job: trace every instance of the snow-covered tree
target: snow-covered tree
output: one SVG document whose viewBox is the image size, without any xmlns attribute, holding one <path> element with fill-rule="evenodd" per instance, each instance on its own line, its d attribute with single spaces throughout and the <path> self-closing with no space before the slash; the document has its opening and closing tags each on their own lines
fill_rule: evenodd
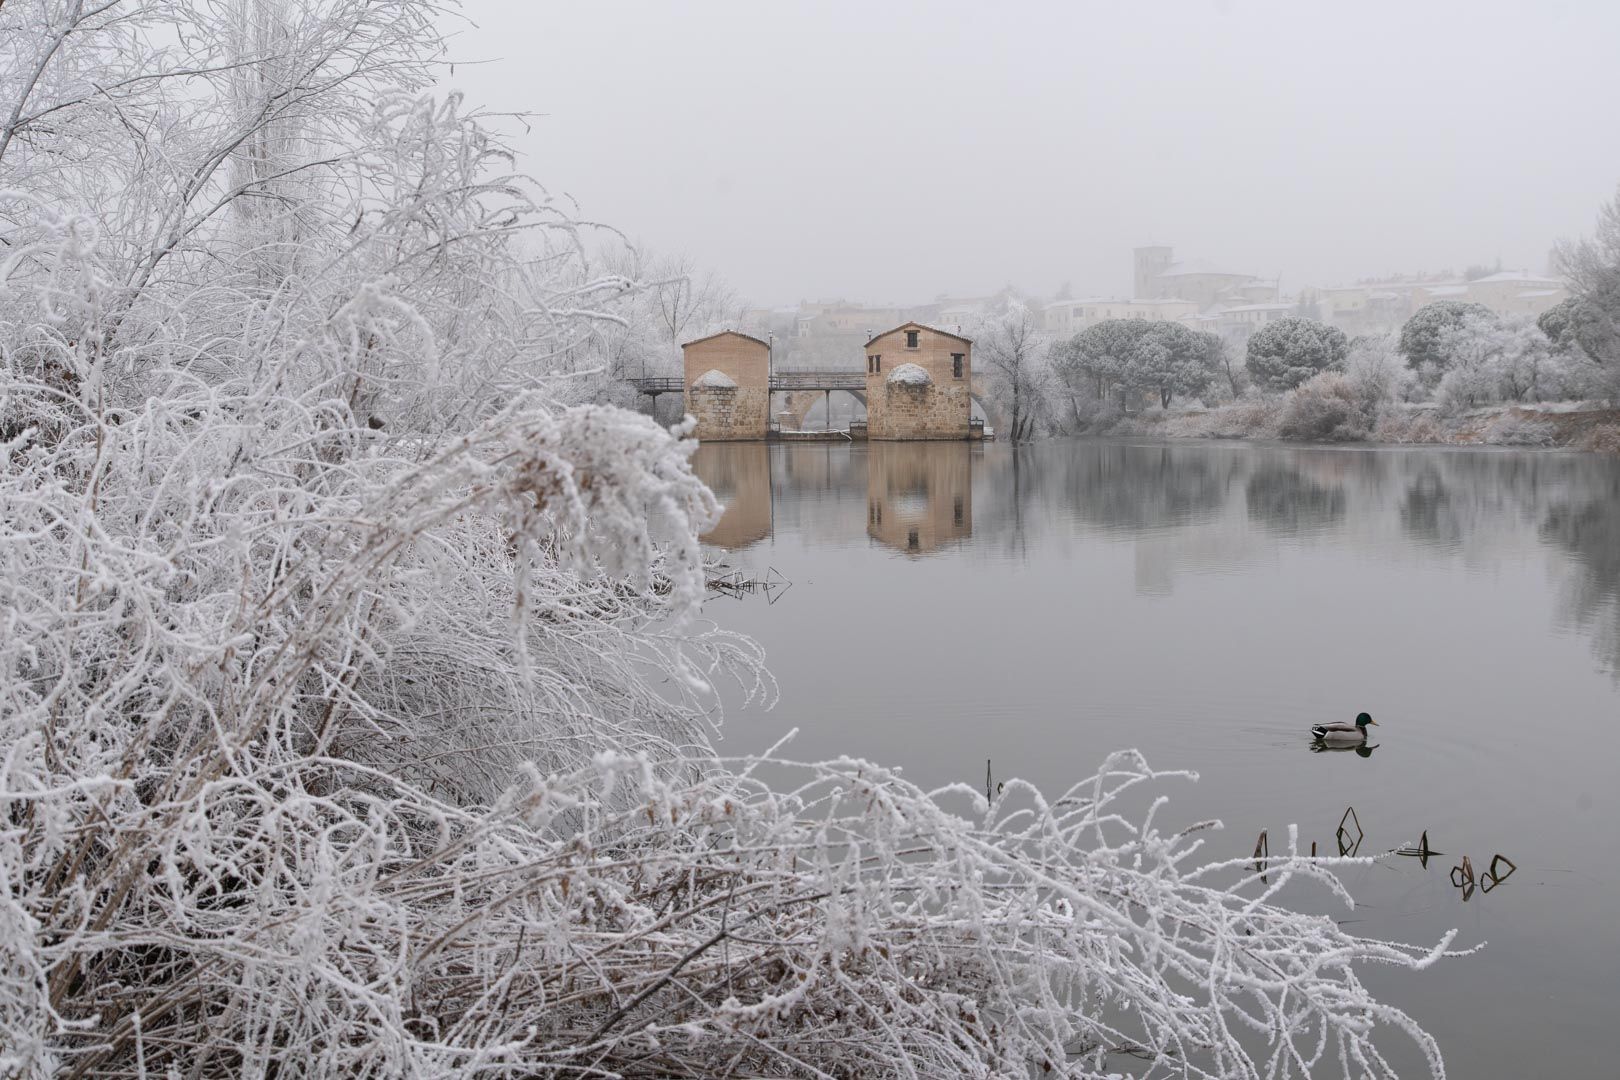
<svg viewBox="0 0 1620 1080">
<path fill-rule="evenodd" d="M 1040 327 L 1039 320 L 1025 303 L 1010 297 L 1000 310 L 987 315 L 969 329 L 969 336 L 973 338 L 975 368 L 983 377 L 990 396 L 1008 418 L 1010 425 L 1008 436 L 1014 442 L 1027 438 L 1042 420 L 1050 404 L 1052 376 L 1048 358 L 1049 340 Z"/>
<path fill-rule="evenodd" d="M 1113 319 L 1099 322 L 1085 328 L 1069 340 L 1059 344 L 1054 351 L 1055 362 L 1071 386 L 1089 382 L 1096 398 L 1103 398 L 1112 386 L 1122 382 L 1133 363 L 1132 355 L 1148 324 L 1142 320 Z"/>
<path fill-rule="evenodd" d="M 1557 332 L 1547 331 L 1556 342 L 1572 341 L 1599 366 L 1599 388 L 1611 398 L 1620 400 L 1620 190 L 1614 198 L 1600 209 L 1594 237 L 1560 245 L 1557 250 L 1558 265 L 1570 281 L 1573 294 L 1556 325 Z"/>
<path fill-rule="evenodd" d="M 1440 332 L 1436 351 L 1445 358 L 1445 373 L 1438 386 L 1437 399 L 1449 409 L 1456 410 L 1504 400 L 1516 401 L 1541 400 L 1549 389 L 1562 388 L 1562 369 L 1549 340 L 1531 319 L 1471 314 Z"/>
<path fill-rule="evenodd" d="M 1150 391 L 1158 395 L 1162 407 L 1168 407 L 1177 395 L 1190 396 L 1202 393 L 1218 374 L 1221 352 L 1220 339 L 1193 331 L 1183 324 L 1162 320 L 1119 319 L 1103 321 L 1086 328 L 1057 349 L 1057 362 L 1071 382 L 1080 379 L 1092 380 L 1099 398 L 1111 387 L 1124 392 Z"/>
<path fill-rule="evenodd" d="M 1418 374 L 1428 388 L 1433 389 L 1446 370 L 1450 358 L 1442 347 L 1441 338 L 1446 330 L 1456 328 L 1468 317 L 1487 319 L 1494 317 L 1489 309 L 1478 303 L 1450 300 L 1430 302 L 1413 314 L 1403 325 L 1400 334 L 1400 349 L 1412 370 Z"/>
<path fill-rule="evenodd" d="M 1269 390 L 1291 390 L 1321 372 L 1341 369 L 1348 350 L 1347 337 L 1338 328 L 1296 316 L 1285 316 L 1265 325 L 1248 340 L 1246 355 L 1246 369 L 1256 385 Z"/>
<path fill-rule="evenodd" d="M 1168 408 L 1177 396 L 1192 397 L 1203 393 L 1217 376 L 1225 347 L 1216 335 L 1194 331 L 1180 323 L 1164 320 L 1148 322 L 1149 330 L 1138 343 L 1135 368 L 1129 373 L 1134 384 L 1146 386 L 1158 394 L 1161 407 Z"/>
</svg>

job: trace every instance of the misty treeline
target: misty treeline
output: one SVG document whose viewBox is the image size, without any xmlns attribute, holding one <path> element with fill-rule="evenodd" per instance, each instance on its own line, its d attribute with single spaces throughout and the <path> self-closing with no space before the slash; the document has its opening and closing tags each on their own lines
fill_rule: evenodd
<svg viewBox="0 0 1620 1080">
<path fill-rule="evenodd" d="M 1170 433 L 1333 440 L 1442 441 L 1479 408 L 1583 402 L 1620 407 L 1620 199 L 1620 193 L 1600 213 L 1594 237 L 1560 245 L 1556 257 L 1573 295 L 1536 318 L 1496 314 L 1482 304 L 1443 300 L 1424 305 L 1395 333 L 1354 336 L 1310 316 L 1311 304 L 1262 326 L 1243 339 L 1229 339 L 1168 320 L 1110 319 L 1095 324 L 1064 340 L 1043 332 L 1032 302 L 1009 296 L 964 332 L 975 338 L 974 366 L 1005 437 L 1131 429 L 1136 417 L 1159 423 Z M 1487 442 L 1553 442 L 1557 433 L 1531 416 L 1511 414 L 1493 417 L 1482 433 Z M 1589 434 L 1592 447 L 1620 450 L 1620 425 L 1612 421 Z"/>
<path fill-rule="evenodd" d="M 1106 430 L 1134 412 L 1179 430 L 1169 411 L 1179 400 L 1180 428 L 1189 434 L 1255 435 L 1322 440 L 1432 441 L 1443 437 L 1446 425 L 1482 407 L 1563 402 L 1620 403 L 1620 200 L 1602 209 L 1595 238 L 1561 245 L 1557 259 L 1571 282 L 1573 295 L 1537 318 L 1500 315 L 1480 304 L 1441 300 L 1422 307 L 1394 334 L 1351 336 L 1302 313 L 1276 318 L 1238 344 L 1164 320 L 1107 320 L 1049 347 L 1053 384 L 1067 401 L 1048 414 L 1055 430 Z M 1487 441 L 1522 442 L 1551 441 L 1551 431 L 1531 418 L 1507 416 L 1485 430 Z"/>
<path fill-rule="evenodd" d="M 1434 1041 L 1359 982 L 1363 962 L 1422 968 L 1443 951 L 1364 939 L 1279 903 L 1279 889 L 1348 902 L 1327 864 L 1281 853 L 1266 878 L 1202 851 L 1203 832 L 1160 826 L 1163 776 L 1127 753 L 1054 799 L 1014 782 L 998 793 L 920 790 L 889 770 L 857 761 L 720 760 L 711 748 L 723 686 L 744 702 L 774 695 L 758 646 L 700 621 L 705 571 L 697 538 L 719 508 L 689 468 L 690 441 L 600 400 L 636 339 L 666 345 L 685 325 L 663 285 L 692 275 L 643 262 L 516 171 L 494 123 L 454 95 L 433 97 L 443 8 L 414 0 L 8 0 L 0 10 L 0 1008 L 0 1071 L 16 1076 L 959 1076 L 1108 1075 L 1113 1052 L 1156 1058 L 1167 1076 L 1388 1074 L 1380 1041 L 1393 1033 L 1440 1073 Z"/>
</svg>

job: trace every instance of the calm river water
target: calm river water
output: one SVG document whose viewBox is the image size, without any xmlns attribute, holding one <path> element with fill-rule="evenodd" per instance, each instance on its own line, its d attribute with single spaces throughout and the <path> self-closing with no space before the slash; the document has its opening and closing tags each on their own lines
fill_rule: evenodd
<svg viewBox="0 0 1620 1080">
<path fill-rule="evenodd" d="M 1426 943 L 1456 926 L 1461 946 L 1489 942 L 1484 951 L 1414 975 L 1367 970 L 1364 981 L 1413 1014 L 1440 1040 L 1451 1077 L 1617 1077 L 1620 1069 L 1620 460 L 1552 452 L 1301 448 L 1243 444 L 1065 441 L 1020 448 L 958 444 L 712 444 L 700 448 L 696 466 L 729 509 L 708 540 L 749 578 L 778 571 L 792 587 L 709 602 L 706 615 L 762 642 L 782 693 L 775 709 L 732 711 L 721 750 L 755 752 L 797 727 L 787 753 L 802 759 L 849 753 L 900 766 L 925 787 L 956 780 L 983 785 L 986 764 L 1057 790 L 1090 773 L 1110 749 L 1138 747 L 1156 767 L 1196 769 L 1197 785 L 1173 785 L 1166 823 L 1222 818 L 1206 850 L 1220 856 L 1248 854 L 1263 827 L 1276 843 L 1291 822 L 1329 851 L 1342 813 L 1354 804 L 1371 854 L 1428 835 L 1438 858 L 1393 858 L 1345 873 L 1358 907 L 1334 913 L 1363 934 Z M 1350 719 L 1362 709 L 1379 719 L 1371 752 L 1311 753 L 1308 725 Z M 1500 852 L 1519 870 L 1487 893 L 1453 888 L 1447 872 L 1466 853 L 1480 871 Z"/>
</svg>

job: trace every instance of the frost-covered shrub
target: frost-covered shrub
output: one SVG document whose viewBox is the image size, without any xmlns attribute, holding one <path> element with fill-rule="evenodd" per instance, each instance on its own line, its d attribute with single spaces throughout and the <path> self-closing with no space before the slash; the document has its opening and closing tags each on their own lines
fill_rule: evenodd
<svg viewBox="0 0 1620 1080">
<path fill-rule="evenodd" d="M 1372 435 L 1378 442 L 1397 443 L 1443 443 L 1449 441 L 1448 433 L 1444 425 L 1431 407 L 1415 407 L 1407 405 L 1397 405 L 1383 411 Z"/>
<path fill-rule="evenodd" d="M 1484 365 L 1469 365 L 1456 366 L 1446 370 L 1435 391 L 1435 400 L 1443 412 L 1449 415 L 1458 415 L 1477 407 L 1497 401 L 1499 384 L 1494 372 Z"/>
<path fill-rule="evenodd" d="M 1351 441 L 1365 438 L 1370 428 L 1357 393 L 1357 389 L 1350 379 L 1338 372 L 1323 372 L 1296 389 L 1285 398 L 1278 426 L 1279 433 L 1283 438 L 1325 441 Z"/>
<path fill-rule="evenodd" d="M 1354 339 L 1350 344 L 1345 363 L 1345 374 L 1352 387 L 1365 418 L 1369 424 L 1375 423 L 1378 415 L 1384 406 L 1399 401 L 1411 400 L 1418 390 L 1418 378 L 1402 357 L 1393 336 L 1365 336 Z"/>
<path fill-rule="evenodd" d="M 1079 431 L 1097 431 L 1104 430 L 1120 420 L 1123 414 L 1117 401 L 1104 398 L 1090 398 L 1075 402 L 1071 408 Z"/>
<path fill-rule="evenodd" d="M 1583 437 L 1578 448 L 1585 451 L 1615 454 L 1620 454 L 1620 424 L 1597 425 Z"/>
<path fill-rule="evenodd" d="M 1557 428 L 1547 419 L 1528 413 L 1521 409 L 1507 409 L 1489 423 L 1482 434 L 1482 442 L 1494 445 L 1550 446 L 1557 442 Z"/>
</svg>

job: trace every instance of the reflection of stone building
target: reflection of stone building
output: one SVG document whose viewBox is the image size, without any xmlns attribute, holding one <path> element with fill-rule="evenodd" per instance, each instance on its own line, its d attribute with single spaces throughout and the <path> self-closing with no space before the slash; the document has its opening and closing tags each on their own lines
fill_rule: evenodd
<svg viewBox="0 0 1620 1080">
<path fill-rule="evenodd" d="M 866 390 L 869 438 L 876 440 L 911 439 L 968 439 L 971 404 L 971 340 L 913 322 L 878 335 L 866 343 Z"/>
<path fill-rule="evenodd" d="M 685 401 L 687 412 L 697 420 L 694 436 L 700 440 L 748 440 L 765 438 L 768 428 L 770 348 L 767 342 L 731 330 L 683 344 Z"/>
<path fill-rule="evenodd" d="M 968 539 L 972 531 L 971 452 L 970 447 L 873 443 L 868 450 L 868 535 L 887 545 L 909 553 L 928 553 L 950 542 Z"/>
<path fill-rule="evenodd" d="M 693 469 L 711 489 L 723 507 L 723 515 L 719 523 L 700 538 L 706 543 L 729 549 L 743 548 L 769 536 L 772 530 L 773 508 L 770 449 L 763 441 L 733 444 L 709 443 L 700 445 L 694 453 Z"/>
</svg>

